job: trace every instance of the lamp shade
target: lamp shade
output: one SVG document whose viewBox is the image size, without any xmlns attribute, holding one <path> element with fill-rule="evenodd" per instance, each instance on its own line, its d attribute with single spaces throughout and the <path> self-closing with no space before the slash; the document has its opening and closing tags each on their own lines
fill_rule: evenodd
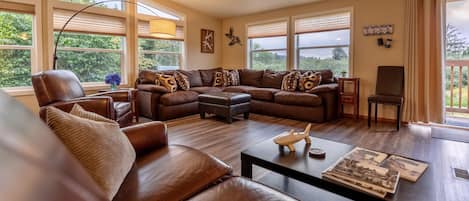
<svg viewBox="0 0 469 201">
<path fill-rule="evenodd" d="M 153 19 L 155 20 L 150 20 L 150 28 L 149 26 L 150 34 L 153 36 L 161 38 L 174 38 L 176 35 L 176 23 L 172 21 L 168 20 L 160 19 Z"/>
</svg>

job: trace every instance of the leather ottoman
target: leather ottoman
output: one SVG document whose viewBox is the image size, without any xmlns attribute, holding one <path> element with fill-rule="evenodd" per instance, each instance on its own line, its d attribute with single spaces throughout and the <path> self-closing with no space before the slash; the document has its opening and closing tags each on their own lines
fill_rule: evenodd
<svg viewBox="0 0 469 201">
<path fill-rule="evenodd" d="M 212 93 L 202 94 L 198 96 L 199 106 L 200 115 L 203 120 L 206 113 L 210 113 L 225 117 L 228 123 L 232 123 L 232 117 L 239 114 L 244 114 L 244 118 L 247 119 L 249 118 L 250 103 L 251 97 L 249 94 L 240 93 L 222 92 L 216 92 Z"/>
</svg>

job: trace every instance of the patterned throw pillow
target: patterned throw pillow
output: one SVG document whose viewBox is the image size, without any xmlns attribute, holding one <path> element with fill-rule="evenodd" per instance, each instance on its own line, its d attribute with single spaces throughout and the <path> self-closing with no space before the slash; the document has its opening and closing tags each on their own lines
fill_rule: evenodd
<svg viewBox="0 0 469 201">
<path fill-rule="evenodd" d="M 225 87 L 226 85 L 226 81 L 225 83 L 226 78 L 226 74 L 225 71 L 218 71 L 214 73 L 213 87 Z"/>
<path fill-rule="evenodd" d="M 101 188 L 109 200 L 113 200 L 126 176 L 135 162 L 136 154 L 129 140 L 120 129 L 118 124 L 114 122 L 106 122 L 101 117 L 85 114 L 81 117 L 70 114 L 53 107 L 47 107 L 46 123 L 63 143 L 78 160 Z M 75 107 L 75 112 L 84 113 L 79 107 Z M 98 121 L 93 120 L 98 118 Z"/>
<path fill-rule="evenodd" d="M 222 70 L 224 71 L 216 72 L 215 71 L 213 86 L 216 87 L 236 86 L 239 86 L 240 84 L 239 72 L 236 70 Z"/>
<path fill-rule="evenodd" d="M 161 86 L 165 87 L 170 93 L 176 92 L 177 90 L 177 83 L 174 77 L 174 76 L 171 75 L 157 74 L 157 78 L 159 81 Z"/>
<path fill-rule="evenodd" d="M 190 88 L 190 82 L 188 76 L 185 75 L 179 72 L 175 72 L 174 77 L 176 81 L 179 88 L 185 91 L 189 90 Z"/>
<path fill-rule="evenodd" d="M 286 91 L 294 91 L 297 89 L 298 85 L 298 80 L 300 76 L 300 73 L 296 71 L 293 71 L 283 77 L 282 83 L 281 90 Z"/>
<path fill-rule="evenodd" d="M 316 72 L 308 71 L 301 75 L 300 76 L 298 86 L 299 84 L 299 89 L 304 92 L 311 93 L 314 88 L 320 84 L 321 80 L 321 74 L 320 72 Z"/>
<path fill-rule="evenodd" d="M 240 78 L 238 70 L 229 70 L 231 71 L 226 71 L 226 86 L 239 86 L 240 84 Z"/>
<path fill-rule="evenodd" d="M 155 84 L 156 86 L 160 86 L 161 84 L 158 78 L 156 79 L 155 80 Z"/>
</svg>

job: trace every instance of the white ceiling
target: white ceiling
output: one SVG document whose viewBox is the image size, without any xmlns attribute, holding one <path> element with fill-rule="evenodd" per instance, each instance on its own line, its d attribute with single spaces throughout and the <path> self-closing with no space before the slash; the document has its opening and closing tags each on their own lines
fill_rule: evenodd
<svg viewBox="0 0 469 201">
<path fill-rule="evenodd" d="M 205 13 L 215 17 L 224 18 L 251 14 L 260 12 L 282 8 L 292 6 L 321 1 L 322 0 L 170 0 L 172 1 L 185 6 Z"/>
</svg>

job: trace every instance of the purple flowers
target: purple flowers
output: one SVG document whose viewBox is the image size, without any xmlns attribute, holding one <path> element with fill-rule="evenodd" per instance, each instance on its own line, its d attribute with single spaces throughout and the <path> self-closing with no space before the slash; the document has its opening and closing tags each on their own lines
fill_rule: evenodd
<svg viewBox="0 0 469 201">
<path fill-rule="evenodd" d="M 117 73 L 111 73 L 105 76 L 105 83 L 108 84 L 116 86 L 120 85 L 121 81 L 121 78 L 119 74 Z"/>
</svg>

